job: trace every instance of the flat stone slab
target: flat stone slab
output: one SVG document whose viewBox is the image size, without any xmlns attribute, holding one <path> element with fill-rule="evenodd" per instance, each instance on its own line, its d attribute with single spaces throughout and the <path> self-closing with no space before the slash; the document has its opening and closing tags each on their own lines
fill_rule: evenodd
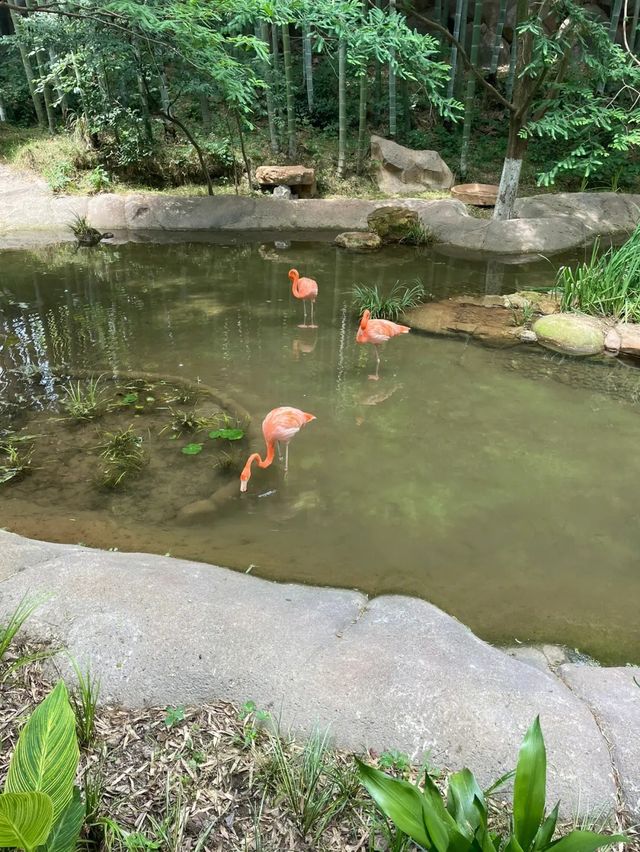
<svg viewBox="0 0 640 852">
<path fill-rule="evenodd" d="M 615 791 L 608 749 L 589 708 L 556 677 L 518 661 L 477 638 L 468 628 L 425 601 L 393 595 L 368 600 L 358 592 L 277 584 L 218 567 L 150 555 L 103 552 L 82 547 L 34 543 L 0 531 L 0 551 L 4 556 L 0 587 L 0 618 L 9 613 L 26 592 L 50 594 L 28 623 L 29 634 L 62 642 L 81 665 L 88 664 L 101 680 L 104 699 L 133 706 L 200 703 L 221 698 L 239 703 L 250 699 L 273 712 L 285 726 L 301 733 L 329 725 L 336 743 L 346 748 L 401 749 L 417 758 L 428 753 L 431 763 L 453 769 L 470 765 L 484 783 L 513 768 L 522 734 L 540 712 L 549 754 L 549 796 L 562 798 L 565 813 L 613 807 Z"/>
<path fill-rule="evenodd" d="M 640 667 L 604 667 L 566 664 L 560 667 L 559 675 L 575 694 L 589 706 L 609 743 L 624 801 L 632 817 L 640 820 L 640 689 L 636 683 L 640 683 Z"/>
</svg>

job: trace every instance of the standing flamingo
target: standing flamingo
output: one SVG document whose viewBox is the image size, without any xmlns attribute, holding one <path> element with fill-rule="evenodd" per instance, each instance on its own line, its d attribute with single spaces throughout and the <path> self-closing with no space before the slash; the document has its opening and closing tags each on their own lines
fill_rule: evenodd
<svg viewBox="0 0 640 852">
<path fill-rule="evenodd" d="M 283 406 L 274 409 L 267 414 L 262 423 L 262 429 L 266 444 L 266 455 L 263 461 L 258 452 L 250 455 L 240 476 L 240 492 L 246 492 L 248 481 L 251 476 L 251 466 L 255 460 L 261 468 L 269 467 L 273 461 L 276 443 L 285 445 L 285 474 L 288 470 L 288 446 L 290 441 L 305 424 L 317 418 L 313 415 L 289 406 Z"/>
<path fill-rule="evenodd" d="M 385 319 L 372 319 L 370 311 L 368 309 L 364 311 L 356 337 L 356 341 L 361 344 L 371 343 L 374 347 L 376 356 L 376 374 L 368 377 L 373 380 L 379 380 L 379 375 L 380 357 L 378 349 L 379 345 L 385 343 L 391 338 L 397 335 L 408 333 L 411 328 Z"/>
<path fill-rule="evenodd" d="M 292 293 L 295 298 L 303 300 L 304 314 L 304 323 L 298 327 L 302 328 L 317 328 L 314 324 L 314 304 L 318 294 L 318 285 L 315 280 L 307 277 L 300 277 L 299 272 L 295 269 L 290 269 L 288 276 L 292 282 Z M 306 301 L 311 302 L 311 324 L 307 325 Z"/>
</svg>

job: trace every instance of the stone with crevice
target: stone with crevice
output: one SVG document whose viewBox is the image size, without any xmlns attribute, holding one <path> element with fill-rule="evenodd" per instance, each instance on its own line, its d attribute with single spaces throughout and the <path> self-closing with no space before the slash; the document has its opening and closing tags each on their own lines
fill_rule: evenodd
<svg viewBox="0 0 640 852">
<path fill-rule="evenodd" d="M 348 250 L 355 251 L 374 251 L 380 248 L 382 244 L 380 236 L 372 231 L 352 231 L 348 232 L 344 232 L 336 236 L 335 243 L 339 246 Z"/>
<path fill-rule="evenodd" d="M 398 747 L 417 758 L 428 753 L 433 764 L 454 769 L 468 764 L 485 784 L 514 765 L 522 735 L 536 714 L 540 712 L 549 752 L 549 796 L 562 797 L 565 813 L 611 807 L 616 799 L 607 747 L 587 707 L 555 677 L 519 662 L 477 638 L 468 628 L 425 601 L 393 595 L 369 600 L 357 592 L 277 584 L 218 567 L 151 555 L 102 552 L 78 546 L 40 545 L 0 531 L 0 549 L 13 564 L 0 585 L 0 620 L 27 592 L 51 594 L 28 623 L 32 636 L 60 640 L 81 665 L 88 664 L 101 680 L 104 698 L 129 705 L 193 703 L 221 699 L 242 703 L 250 698 L 280 717 L 283 726 L 303 733 L 329 724 L 336 744 L 351 749 Z"/>
<path fill-rule="evenodd" d="M 371 135 L 371 158 L 377 165 L 377 179 L 379 188 L 385 193 L 410 195 L 430 190 L 448 190 L 453 184 L 453 173 L 437 151 L 411 149 L 396 142 L 376 135 Z"/>
<path fill-rule="evenodd" d="M 590 707 L 610 745 L 612 757 L 617 771 L 623 802 L 631 816 L 636 820 L 640 820 L 640 687 L 640 667 L 602 667 L 567 664 L 560 667 L 559 675 L 575 694 Z"/>
</svg>

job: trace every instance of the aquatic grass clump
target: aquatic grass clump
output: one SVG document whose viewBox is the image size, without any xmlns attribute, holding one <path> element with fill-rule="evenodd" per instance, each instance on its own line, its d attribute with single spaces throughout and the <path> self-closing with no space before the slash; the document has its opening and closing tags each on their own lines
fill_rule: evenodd
<svg viewBox="0 0 640 852">
<path fill-rule="evenodd" d="M 17 481 L 25 476 L 30 470 L 33 448 L 32 442 L 35 437 L 30 435 L 20 436 L 6 432 L 0 436 L 0 485 L 6 484 L 13 481 Z"/>
<path fill-rule="evenodd" d="M 564 266 L 560 268 L 557 275 L 556 284 L 562 290 L 561 307 L 563 311 L 580 311 L 591 315 L 613 317 L 621 321 L 640 322 L 640 224 L 628 240 L 619 248 L 612 248 L 601 254 L 599 240 L 595 243 L 590 259 L 574 269 Z"/>
<path fill-rule="evenodd" d="M 398 241 L 399 243 L 405 245 L 428 247 L 433 245 L 439 241 L 435 234 L 431 229 L 424 226 L 420 221 L 409 223 L 403 235 Z"/>
<path fill-rule="evenodd" d="M 78 381 L 74 383 L 70 381 L 63 389 L 64 398 L 60 401 L 63 408 L 71 419 L 79 421 L 86 421 L 96 418 L 102 411 L 103 403 L 101 377 L 89 379 L 85 382 Z"/>
<path fill-rule="evenodd" d="M 101 450 L 100 455 L 104 462 L 102 473 L 102 484 L 109 488 L 115 488 L 121 485 L 124 480 L 141 471 L 147 461 L 142 444 L 144 439 L 134 433 L 130 425 L 128 429 L 112 433 L 105 433 L 103 443 L 97 448 Z"/>
<path fill-rule="evenodd" d="M 373 317 L 395 320 L 405 311 L 421 303 L 425 295 L 424 287 L 420 281 L 416 280 L 411 286 L 405 286 L 398 280 L 389 293 L 385 296 L 377 286 L 357 285 L 352 289 L 353 303 L 359 316 L 368 309 Z"/>
</svg>

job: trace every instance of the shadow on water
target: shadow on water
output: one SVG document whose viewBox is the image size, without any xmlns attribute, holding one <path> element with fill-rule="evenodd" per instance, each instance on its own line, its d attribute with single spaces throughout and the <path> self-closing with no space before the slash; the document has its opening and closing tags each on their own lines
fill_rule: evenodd
<svg viewBox="0 0 640 852">
<path fill-rule="evenodd" d="M 640 598 L 639 535 L 635 507 L 640 461 L 636 452 L 640 377 L 619 363 L 580 363 L 525 350 L 493 350 L 460 341 L 411 335 L 390 342 L 383 353 L 380 383 L 368 382 L 374 353 L 355 344 L 356 321 L 349 291 L 356 282 L 383 285 L 419 279 L 433 297 L 551 286 L 558 261 L 481 263 L 405 247 L 370 255 L 347 254 L 328 244 L 281 239 L 277 242 L 141 242 L 76 251 L 70 246 L 0 254 L 0 362 L 3 399 L 15 373 L 38 373 L 37 405 L 57 409 L 56 365 L 110 372 L 141 370 L 199 379 L 236 397 L 259 420 L 275 405 L 292 404 L 318 416 L 292 443 L 288 479 L 277 466 L 254 472 L 248 495 L 232 494 L 221 513 L 185 524 L 178 518 L 184 465 L 206 465 L 206 458 L 167 453 L 177 473 L 157 481 L 145 471 L 132 493 L 95 493 L 85 463 L 67 471 L 62 490 L 45 467 L 0 490 L 0 525 L 27 535 L 121 549 L 167 553 L 227 565 L 267 577 L 359 588 L 371 594 L 403 593 L 421 596 L 448 610 L 489 641 L 562 641 L 610 662 L 640 661 L 637 602 Z M 291 297 L 286 271 L 292 266 L 319 280 L 318 329 L 299 329 L 303 307 Z"/>
</svg>

